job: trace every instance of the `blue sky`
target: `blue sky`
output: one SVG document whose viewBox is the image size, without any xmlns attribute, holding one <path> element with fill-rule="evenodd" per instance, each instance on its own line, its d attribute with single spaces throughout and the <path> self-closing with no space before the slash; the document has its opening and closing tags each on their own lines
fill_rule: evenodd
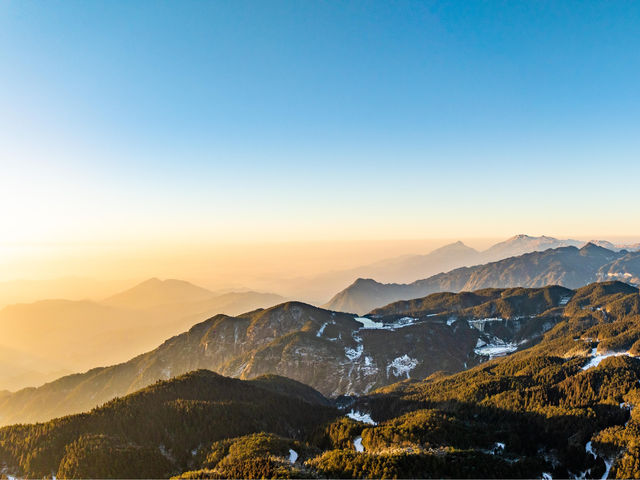
<svg viewBox="0 0 640 480">
<path fill-rule="evenodd" d="M 161 236 L 180 242 L 196 237 L 209 240 L 356 239 L 377 235 L 384 238 L 500 237 L 521 232 L 573 236 L 638 236 L 637 181 L 640 170 L 640 2 L 509 2 L 239 1 L 161 2 L 135 1 L 8 1 L 0 4 L 0 153 L 5 173 L 0 182 L 0 202 L 11 207 L 0 233 L 6 242 L 148 241 Z"/>
</svg>

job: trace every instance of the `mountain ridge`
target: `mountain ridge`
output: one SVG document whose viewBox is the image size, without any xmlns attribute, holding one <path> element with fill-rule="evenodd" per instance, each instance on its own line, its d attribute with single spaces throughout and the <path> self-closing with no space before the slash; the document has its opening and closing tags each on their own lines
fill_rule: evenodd
<svg viewBox="0 0 640 480">
<path fill-rule="evenodd" d="M 288 302 L 266 309 L 261 309 L 234 317 L 220 314 L 192 326 L 188 331 L 168 339 L 155 349 L 123 363 L 61 378 L 37 388 L 25 389 L 0 398 L 0 424 L 40 420 L 87 410 L 114 397 L 125 395 L 159 380 L 166 379 L 194 370 L 205 368 L 228 376 L 249 379 L 268 374 L 285 376 L 311 386 L 325 395 L 360 394 L 404 378 L 422 378 L 439 371 L 460 371 L 483 362 L 495 355 L 505 354 L 537 342 L 543 333 L 561 320 L 565 309 L 571 307 L 574 292 L 563 287 L 554 286 L 535 289 L 487 289 L 471 294 L 437 294 L 422 299 L 421 307 L 409 313 L 396 311 L 394 305 L 363 318 L 350 314 L 329 311 L 299 302 Z"/>
<path fill-rule="evenodd" d="M 535 251 L 564 246 L 583 246 L 586 242 L 577 240 L 561 239 L 545 236 L 538 237 L 522 234 L 518 234 L 482 250 L 477 250 L 466 245 L 460 240 L 450 243 L 424 254 L 408 254 L 384 259 L 349 269 L 329 272 L 309 277 L 302 277 L 278 281 L 270 281 L 267 288 L 285 292 L 285 296 L 302 299 L 309 303 L 321 305 L 326 303 L 335 292 L 351 284 L 356 277 L 374 278 L 383 283 L 408 283 L 437 274 L 465 266 L 473 266 Z"/>
<path fill-rule="evenodd" d="M 104 299 L 101 303 L 122 307 L 137 309 L 144 309 L 161 307 L 166 304 L 179 303 L 183 303 L 207 300 L 217 295 L 214 292 L 186 281 L 175 279 L 169 279 L 161 280 L 156 277 L 152 277 L 128 289 Z"/>
<path fill-rule="evenodd" d="M 597 281 L 618 279 L 633 283 L 640 283 L 640 252 L 611 251 L 590 242 L 579 248 L 573 246 L 561 247 L 540 252 L 533 252 L 473 267 L 463 267 L 407 284 L 384 284 L 371 279 L 364 281 L 359 279 L 342 291 L 338 293 L 322 307 L 338 311 L 347 311 L 364 314 L 393 301 L 415 298 L 440 291 L 470 291 L 488 287 L 505 288 L 518 286 L 533 287 L 554 284 L 575 288 Z M 612 270 L 612 265 L 616 265 L 616 271 Z"/>
<path fill-rule="evenodd" d="M 412 328 L 402 315 L 411 314 L 423 320 L 440 321 L 453 330 L 474 331 L 481 335 L 507 335 L 509 323 L 521 322 L 524 329 L 511 331 L 516 341 L 531 325 L 531 314 L 544 310 L 541 321 L 547 321 L 554 312 L 561 316 L 542 330 L 540 339 L 506 356 L 497 357 L 450 375 L 441 371 L 393 382 L 362 395 L 330 400 L 308 386 L 286 378 L 271 375 L 243 381 L 200 369 L 149 385 L 86 412 L 36 424 L 13 425 L 0 428 L 0 461 L 5 475 L 30 477 L 85 478 L 308 478 L 492 478 L 637 478 L 640 474 L 637 459 L 640 454 L 640 419 L 634 406 L 640 404 L 640 290 L 620 281 L 595 283 L 574 291 L 555 285 L 537 289 L 485 289 L 474 292 L 434 294 L 419 300 L 389 305 L 376 314 L 354 321 L 375 323 L 374 330 L 385 335 L 383 318 L 401 331 Z M 292 302 L 280 307 L 297 326 L 316 327 L 321 318 L 305 318 L 304 304 Z M 276 316 L 278 308 L 256 311 L 258 328 L 266 328 L 265 319 Z M 228 318 L 220 314 L 210 321 L 223 324 Z M 490 314 L 503 316 L 501 323 L 495 318 L 474 319 Z M 193 326 L 201 334 L 206 325 Z M 249 313 L 236 320 L 251 320 Z"/>
<path fill-rule="evenodd" d="M 236 314 L 260 307 L 268 307 L 283 301 L 283 297 L 273 294 L 249 291 L 218 294 L 184 281 L 149 279 L 107 299 L 105 303 L 89 300 L 50 299 L 5 306 L 0 312 L 0 338 L 13 347 L 26 353 L 48 351 L 55 345 L 58 352 L 56 360 L 59 364 L 57 370 L 82 371 L 100 365 L 119 363 L 154 348 L 167 338 L 181 332 L 198 321 L 219 313 Z M 49 362 L 31 362 L 30 368 L 31 373 L 20 378 L 11 374 L 14 363 L 0 359 L 0 388 L 18 389 L 24 387 L 37 385 L 40 380 L 49 381 L 53 379 Z M 2 383 L 3 376 L 8 383 Z"/>
<path fill-rule="evenodd" d="M 301 440 L 318 426 L 338 415 L 337 410 L 317 392 L 305 385 L 275 376 L 247 381 L 226 377 L 207 370 L 195 370 L 170 380 L 160 381 L 120 398 L 116 398 L 88 412 L 64 417 L 42 424 L 0 428 L 0 459 L 14 463 L 30 478 L 59 475 L 63 478 L 93 477 L 164 478 L 184 470 L 192 463 L 194 454 L 202 445 L 232 437 L 262 432 L 268 432 Z M 28 455 L 23 452 L 24 442 L 32 446 Z"/>
</svg>

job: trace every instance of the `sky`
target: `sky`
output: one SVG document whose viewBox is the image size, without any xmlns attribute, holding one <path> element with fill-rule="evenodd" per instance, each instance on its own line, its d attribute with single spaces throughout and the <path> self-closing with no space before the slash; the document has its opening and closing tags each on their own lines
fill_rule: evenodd
<svg viewBox="0 0 640 480">
<path fill-rule="evenodd" d="M 174 265 L 185 252 L 216 251 L 219 258 L 246 245 L 275 244 L 283 259 L 290 244 L 384 241 L 406 246 L 384 251 L 401 254 L 420 245 L 419 240 L 505 238 L 518 233 L 579 238 L 639 238 L 637 180 L 640 175 L 640 35 L 640 2 L 541 1 L 389 2 L 363 1 L 10 1 L 0 2 L 0 262 L 3 278 L 98 273 L 117 256 L 122 264 L 144 252 L 146 269 L 172 255 Z M 350 247 L 339 251 L 354 262 L 361 259 Z"/>
</svg>

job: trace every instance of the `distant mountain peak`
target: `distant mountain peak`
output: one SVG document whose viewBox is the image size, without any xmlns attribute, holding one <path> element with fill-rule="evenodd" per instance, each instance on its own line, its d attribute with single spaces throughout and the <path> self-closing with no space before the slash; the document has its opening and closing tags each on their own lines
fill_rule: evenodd
<svg viewBox="0 0 640 480">
<path fill-rule="evenodd" d="M 463 242 L 459 240 L 455 242 L 441 247 L 441 249 L 452 248 L 461 248 L 465 249 L 474 250 Z"/>
<path fill-rule="evenodd" d="M 518 286 L 529 287 L 551 284 L 556 284 L 571 288 L 576 288 L 595 281 L 622 277 L 629 283 L 639 283 L 636 263 L 640 257 L 639 253 L 633 253 L 625 257 L 623 252 L 612 251 L 591 243 L 585 245 L 572 240 L 554 240 L 550 242 L 541 239 L 550 237 L 536 237 L 520 236 L 521 242 L 510 243 L 506 241 L 491 248 L 488 254 L 484 252 L 487 263 L 453 270 L 405 284 L 382 284 L 369 280 L 361 280 L 335 295 L 324 307 L 329 309 L 364 314 L 391 302 L 421 297 L 431 293 L 447 291 L 470 291 L 485 288 L 498 288 Z M 614 261 L 623 262 L 612 265 Z M 509 257 L 501 258 L 510 253 Z"/>
<path fill-rule="evenodd" d="M 142 308 L 178 302 L 206 300 L 211 298 L 216 294 L 206 289 L 198 286 L 186 281 L 175 279 L 168 279 L 162 280 L 156 277 L 152 277 L 124 291 L 107 298 L 105 303 L 132 308 Z"/>
<path fill-rule="evenodd" d="M 560 240 L 553 237 L 548 236 L 544 235 L 540 236 L 534 236 L 526 234 L 518 234 L 506 240 L 504 243 L 508 243 L 516 241 L 526 241 L 549 242 L 564 242 L 564 240 Z"/>
<path fill-rule="evenodd" d="M 615 244 L 609 241 L 605 240 L 591 240 L 587 243 L 591 243 L 593 244 L 607 249 L 611 251 L 620 251 L 624 250 L 629 251 L 636 251 L 640 249 L 640 244 Z"/>
<path fill-rule="evenodd" d="M 590 241 L 585 244 L 585 245 L 581 247 L 581 250 L 608 250 L 606 248 L 596 244 L 596 243 Z"/>
<path fill-rule="evenodd" d="M 380 283 L 375 280 L 371 278 L 358 278 L 353 282 L 352 286 L 362 286 L 373 285 L 377 285 Z"/>
<path fill-rule="evenodd" d="M 190 285 L 195 286 L 195 285 L 187 281 L 176 279 L 168 278 L 170 279 L 161 279 L 157 277 L 151 277 L 135 286 L 132 288 L 141 287 L 153 287 L 157 286 L 184 285 Z M 196 288 L 201 288 L 200 286 Z"/>
<path fill-rule="evenodd" d="M 477 254 L 478 252 L 474 249 L 466 245 L 461 241 L 459 240 L 453 243 L 447 244 L 432 251 L 427 257 L 433 257 L 444 254 L 450 255 L 453 254 Z"/>
<path fill-rule="evenodd" d="M 152 277 L 148 279 L 139 283 L 138 285 L 148 285 L 159 284 L 163 282 L 163 280 L 161 280 L 157 277 Z"/>
<path fill-rule="evenodd" d="M 580 248 L 580 252 L 584 254 L 588 253 L 591 254 L 599 253 L 602 254 L 610 254 L 615 253 L 610 250 L 604 247 L 603 247 L 591 242 L 589 242 Z"/>
</svg>

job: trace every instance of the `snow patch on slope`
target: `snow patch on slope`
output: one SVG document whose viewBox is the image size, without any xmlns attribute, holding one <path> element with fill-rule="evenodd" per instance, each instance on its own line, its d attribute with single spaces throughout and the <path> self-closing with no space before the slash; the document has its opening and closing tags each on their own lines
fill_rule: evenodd
<svg viewBox="0 0 640 480">
<path fill-rule="evenodd" d="M 410 371 L 414 369 L 418 364 L 418 360 L 411 358 L 406 354 L 396 358 L 387 366 L 387 376 L 389 375 L 389 371 L 391 368 L 393 374 L 397 377 L 403 376 L 404 374 L 408 378 L 410 378 Z"/>
<path fill-rule="evenodd" d="M 403 317 L 399 319 L 392 323 L 376 322 L 368 318 L 364 317 L 354 317 L 355 320 L 363 325 L 359 330 L 387 330 L 394 331 L 397 329 L 409 326 L 414 324 L 417 320 L 416 318 L 408 317 Z"/>
<path fill-rule="evenodd" d="M 369 413 L 365 413 L 358 411 L 351 410 L 346 416 L 354 420 L 372 425 L 377 425 L 377 422 L 374 421 Z"/>
<path fill-rule="evenodd" d="M 486 324 L 489 323 L 499 322 L 503 322 L 505 320 L 496 316 L 491 318 L 486 318 L 470 320 L 466 320 L 469 326 L 483 332 Z"/>
<path fill-rule="evenodd" d="M 354 361 L 360 358 L 364 350 L 364 346 L 362 345 L 358 345 L 356 349 L 349 348 L 345 348 L 345 355 L 350 361 Z"/>
<path fill-rule="evenodd" d="M 605 480 L 607 479 L 611 469 L 613 462 L 609 460 L 605 457 L 601 457 L 605 464 L 605 472 L 601 478 L 601 480 Z M 595 458 L 599 457 L 598 456 L 593 448 L 591 440 L 590 442 L 589 440 L 585 446 L 585 451 L 589 454 L 590 454 Z"/>
<path fill-rule="evenodd" d="M 617 356 L 634 356 L 627 352 L 609 352 L 602 354 L 597 354 L 597 346 L 591 350 L 590 357 L 591 357 L 587 364 L 582 367 L 583 371 L 596 367 L 606 358 Z"/>
<path fill-rule="evenodd" d="M 374 363 L 373 358 L 369 356 L 365 356 L 364 359 L 364 364 L 361 368 L 362 373 L 365 375 L 374 375 L 378 373 L 378 369 Z"/>
<path fill-rule="evenodd" d="M 353 442 L 356 452 L 364 452 L 364 448 L 362 444 L 362 438 L 363 437 L 359 436 Z"/>
<path fill-rule="evenodd" d="M 289 449 L 289 459 L 290 463 L 295 463 L 298 457 L 298 453 L 295 450 L 291 449 Z"/>
<path fill-rule="evenodd" d="M 317 333 L 316 335 L 317 337 L 321 337 L 325 329 L 329 322 L 325 322 L 320 328 Z"/>
<path fill-rule="evenodd" d="M 477 355 L 487 356 L 491 359 L 498 357 L 504 356 L 517 350 L 518 346 L 516 343 L 508 343 L 496 338 L 494 342 L 490 343 L 487 343 L 478 339 L 478 342 L 474 351 Z"/>
<path fill-rule="evenodd" d="M 485 336 L 484 338 L 480 337 L 478 339 L 474 351 L 478 355 L 487 356 L 491 359 L 509 354 L 517 350 L 519 344 L 511 342 L 506 342 L 499 338 L 494 336 Z"/>
</svg>

